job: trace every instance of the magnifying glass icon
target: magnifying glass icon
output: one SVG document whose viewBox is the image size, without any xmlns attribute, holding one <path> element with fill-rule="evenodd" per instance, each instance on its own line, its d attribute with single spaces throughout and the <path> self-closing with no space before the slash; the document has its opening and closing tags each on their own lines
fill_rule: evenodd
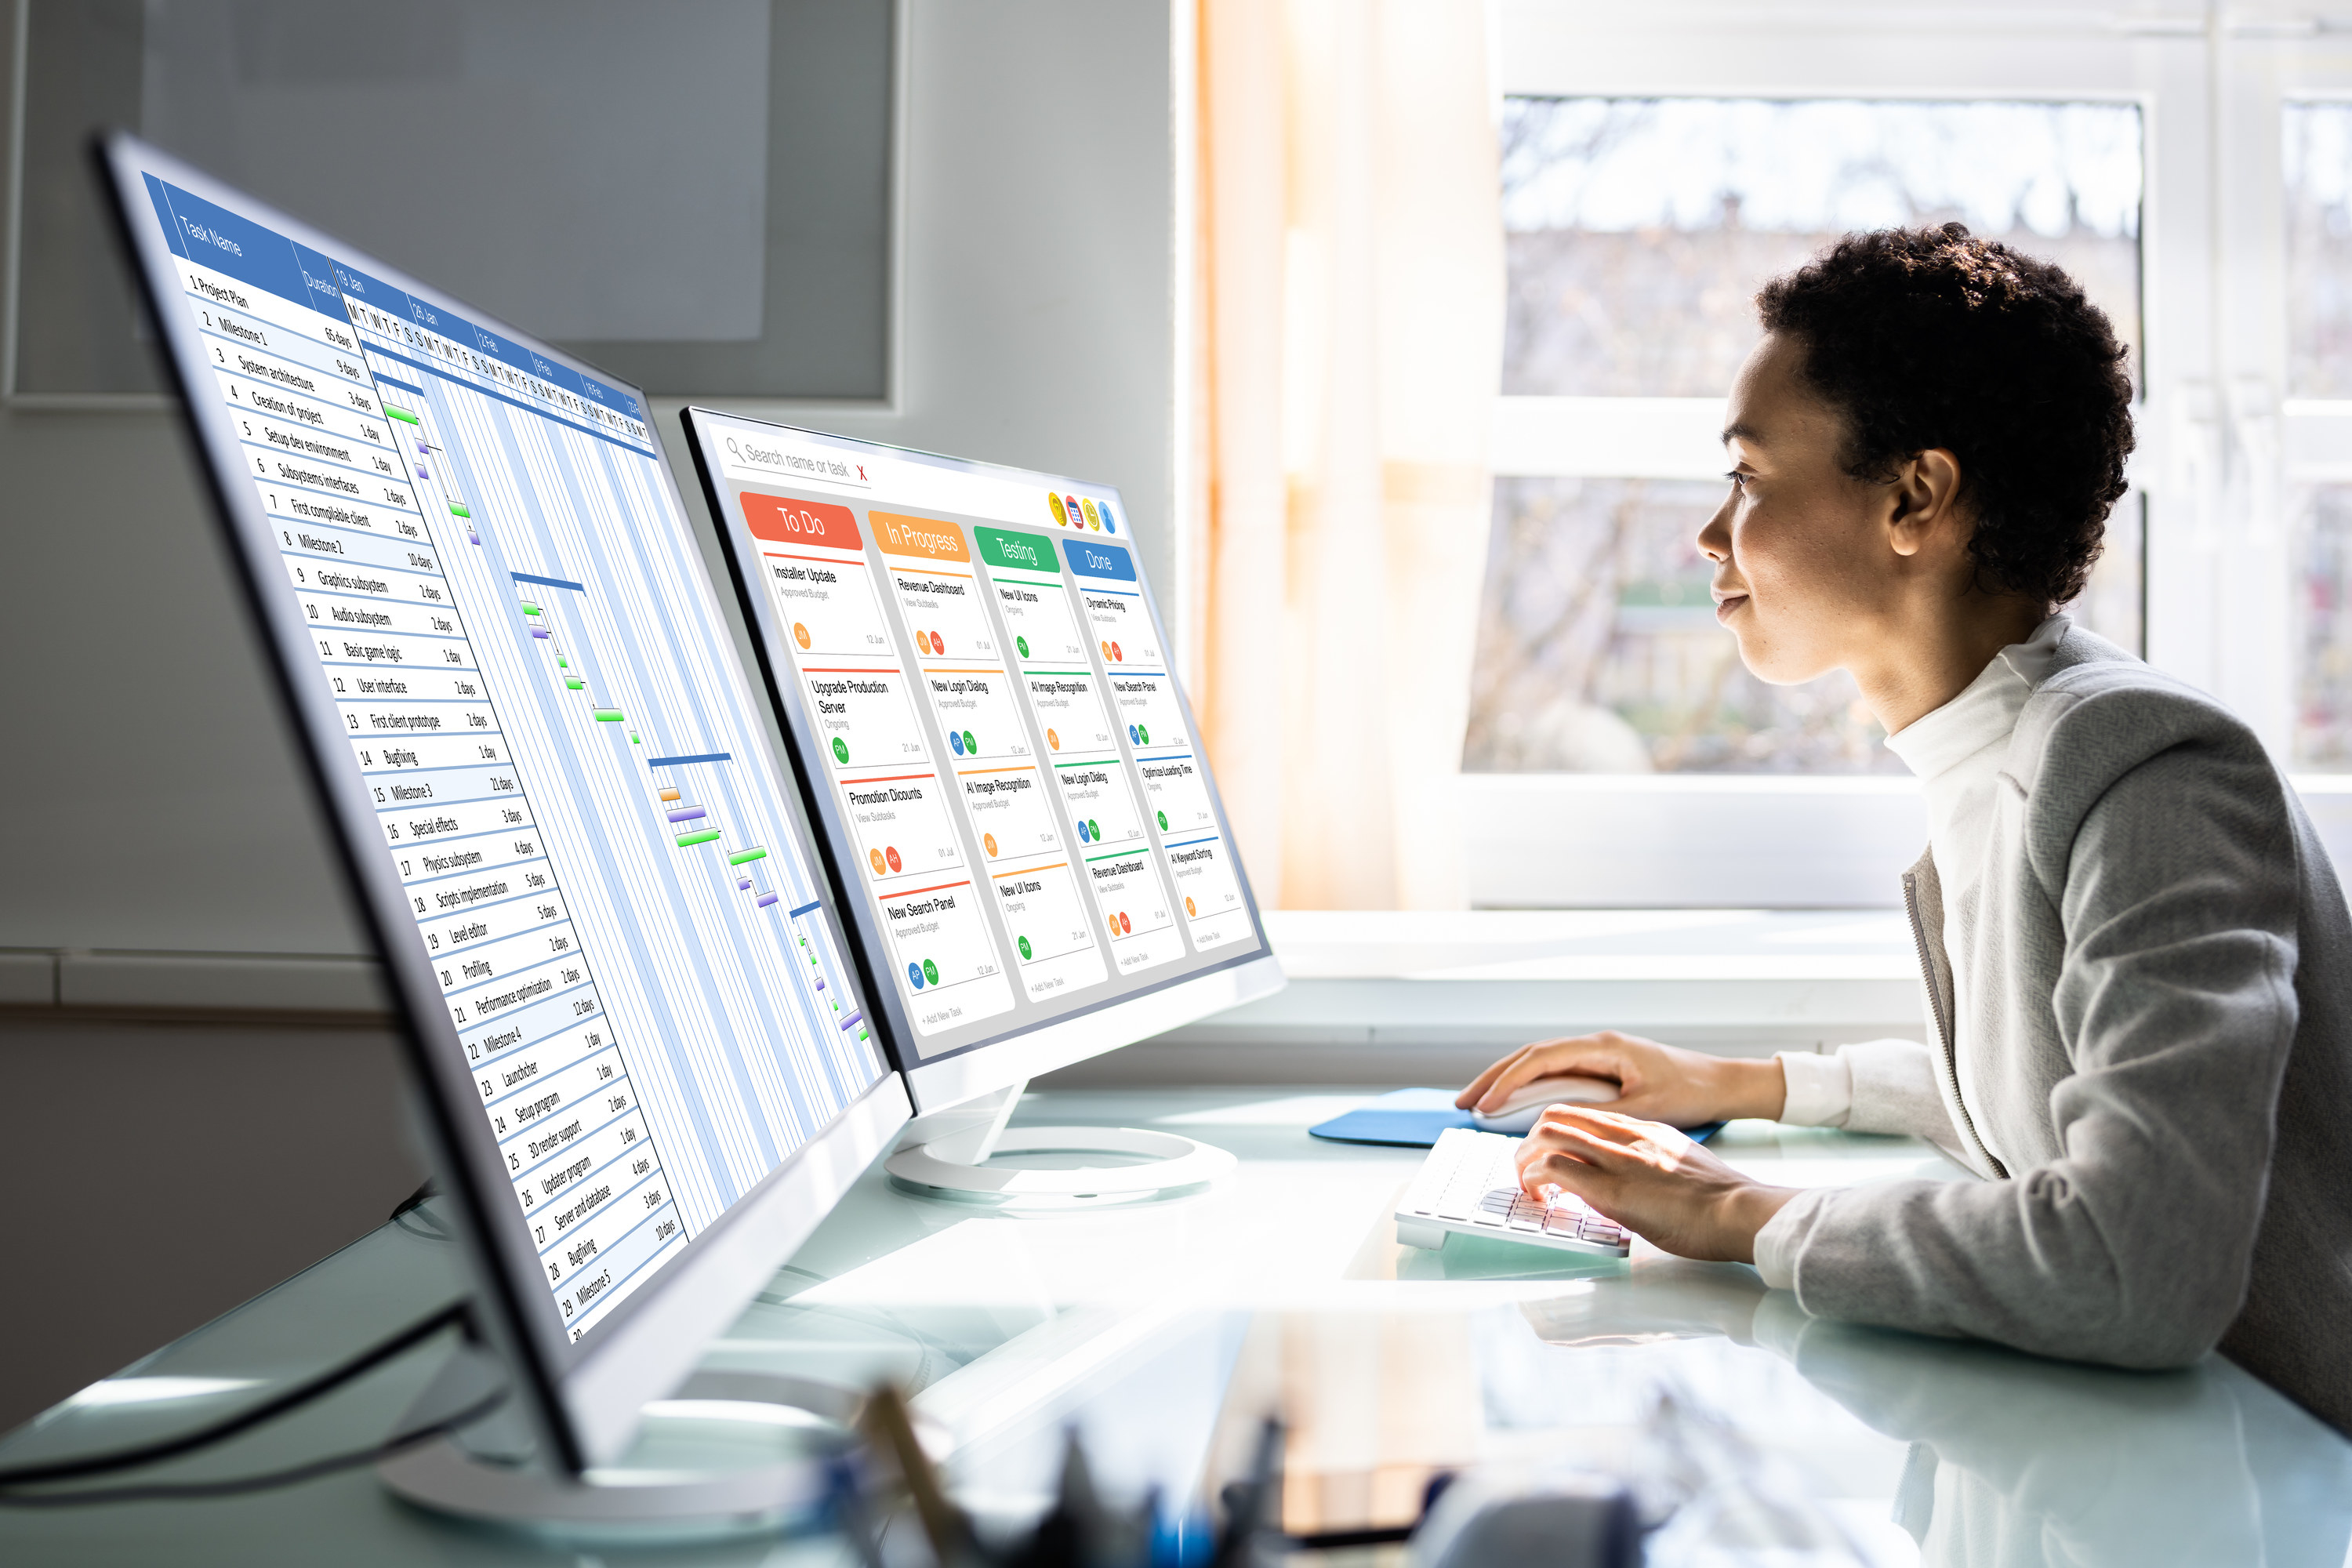
<svg viewBox="0 0 2352 1568">
<path fill-rule="evenodd" d="M 740 460 L 742 457 L 734 438 L 727 437 L 726 444 L 729 451 Z"/>
</svg>

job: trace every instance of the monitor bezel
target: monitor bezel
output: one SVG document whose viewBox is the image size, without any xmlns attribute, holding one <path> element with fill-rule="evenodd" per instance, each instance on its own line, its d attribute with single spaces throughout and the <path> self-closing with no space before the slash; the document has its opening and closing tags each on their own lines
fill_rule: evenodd
<svg viewBox="0 0 2352 1568">
<path fill-rule="evenodd" d="M 873 972 L 872 955 L 889 951 L 862 877 L 845 871 L 839 846 L 848 841 L 848 829 L 796 698 L 783 628 L 767 596 L 761 591 L 756 544 L 730 504 L 711 420 L 732 420 L 781 432 L 837 450 L 884 454 L 1045 490 L 1076 489 L 1108 498 L 1130 519 L 1130 534 L 1122 543 L 1138 557 L 1131 528 L 1132 514 L 1117 487 L 792 426 L 766 418 L 697 405 L 679 413 L 714 531 L 717 534 L 783 736 L 804 809 L 818 827 L 819 848 L 837 908 L 845 911 L 860 940 L 856 948 L 870 1013 L 892 1061 L 908 1083 L 919 1115 L 947 1109 L 1280 990 L 1285 983 L 1242 858 L 1234 854 L 1234 869 L 1260 945 L 1254 951 L 928 1059 L 909 1044 L 913 1038 L 903 998 L 892 976 Z M 1138 560 L 1137 586 L 1162 648 L 1171 646 L 1148 574 Z M 1203 761 L 1202 772 L 1219 825 L 1229 847 L 1234 842 L 1230 822 L 1213 770 Z M 1171 678 L 1190 733 L 1199 735 L 1193 710 L 1181 679 Z"/>
<path fill-rule="evenodd" d="M 401 1035 L 420 1089 L 425 1130 L 479 1290 L 479 1328 L 506 1359 L 553 1467 L 572 1475 L 619 1458 L 634 1436 L 645 1405 L 670 1392 L 691 1373 L 708 1342 L 731 1321 L 895 1136 L 912 1111 L 901 1078 L 888 1066 L 838 1117 L 744 1194 L 679 1256 L 576 1344 L 566 1338 L 436 981 L 325 682 L 302 677 L 317 667 L 310 630 L 284 581 L 272 527 L 245 475 L 242 449 L 217 397 L 191 395 L 183 366 L 202 362 L 201 341 L 184 309 L 173 253 L 152 215 L 143 180 L 150 174 L 351 264 L 635 397 L 682 527 L 693 527 L 642 389 L 444 293 L 127 133 L 114 131 L 93 139 L 92 154 L 171 387 L 179 399 L 224 539 L 313 789 L 325 816 L 362 926 L 382 958 Z M 822 841 L 798 799 L 783 800 L 782 821 L 813 849 Z M 856 952 L 831 904 L 823 911 L 838 952 Z M 719 611 L 722 605 L 696 549 L 692 559 Z"/>
</svg>

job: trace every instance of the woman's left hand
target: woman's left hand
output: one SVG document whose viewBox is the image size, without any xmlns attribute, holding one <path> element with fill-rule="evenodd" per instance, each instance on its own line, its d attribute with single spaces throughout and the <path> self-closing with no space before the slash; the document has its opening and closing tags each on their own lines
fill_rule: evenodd
<svg viewBox="0 0 2352 1568">
<path fill-rule="evenodd" d="M 1547 1110 L 1517 1155 L 1522 1187 L 1532 1196 L 1552 1184 L 1574 1193 L 1601 1213 L 1666 1251 L 1695 1259 L 1754 1262 L 1754 1237 L 1797 1190 L 1771 1186 L 1748 1179 L 1674 1127 L 1605 1110 L 1558 1104 Z"/>
</svg>

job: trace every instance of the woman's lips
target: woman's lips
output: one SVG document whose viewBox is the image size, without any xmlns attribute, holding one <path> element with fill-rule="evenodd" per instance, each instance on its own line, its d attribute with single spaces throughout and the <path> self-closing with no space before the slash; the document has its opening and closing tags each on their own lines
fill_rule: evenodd
<svg viewBox="0 0 2352 1568">
<path fill-rule="evenodd" d="M 1715 613 L 1718 622 L 1727 622 L 1733 613 L 1748 603 L 1748 595 L 1742 594 L 1727 597 L 1717 603 Z"/>
</svg>

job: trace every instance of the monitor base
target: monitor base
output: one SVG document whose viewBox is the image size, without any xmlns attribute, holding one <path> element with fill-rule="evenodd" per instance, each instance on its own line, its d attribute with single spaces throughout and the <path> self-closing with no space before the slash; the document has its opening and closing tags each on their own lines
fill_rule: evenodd
<svg viewBox="0 0 2352 1568">
<path fill-rule="evenodd" d="M 377 1466 L 380 1479 L 396 1496 L 428 1511 L 567 1541 L 616 1544 L 706 1540 L 763 1533 L 819 1519 L 835 1495 L 839 1462 L 851 1447 L 862 1395 L 838 1386 L 779 1374 L 708 1370 L 695 1374 L 670 1398 L 646 1406 L 649 1423 L 698 1423 L 707 1435 L 693 1444 L 691 1466 L 601 1468 L 573 1479 L 518 1457 L 478 1454 L 447 1437 L 386 1460 Z M 746 1462 L 729 1465 L 730 1450 L 739 1450 Z M 726 1440 L 730 1426 L 740 1440 Z"/>
<path fill-rule="evenodd" d="M 963 1196 L 1005 1200 L 1144 1194 L 1208 1183 L 1235 1169 L 1237 1159 L 1229 1152 L 1173 1133 L 1137 1129 L 1088 1127 L 1025 1127 L 1000 1131 L 990 1152 L 1003 1154 L 1104 1152 L 1140 1157 L 1145 1163 L 1039 1170 L 994 1167 L 952 1157 L 957 1151 L 941 1148 L 946 1140 L 900 1148 L 885 1162 L 885 1171 L 903 1184 Z"/>
</svg>

